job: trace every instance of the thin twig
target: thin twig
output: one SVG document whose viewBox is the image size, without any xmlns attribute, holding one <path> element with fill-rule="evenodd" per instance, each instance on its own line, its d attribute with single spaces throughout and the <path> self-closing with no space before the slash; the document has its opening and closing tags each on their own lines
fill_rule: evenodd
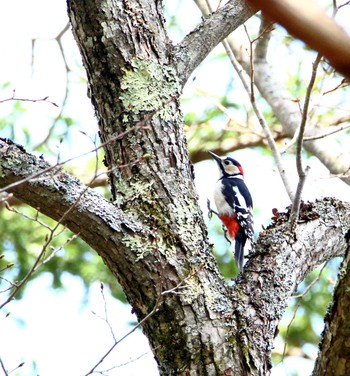
<svg viewBox="0 0 350 376">
<path fill-rule="evenodd" d="M 259 32 L 259 36 L 255 39 L 257 42 L 254 51 L 254 56 L 255 60 L 257 59 L 266 61 L 266 59 L 268 48 L 269 43 L 271 35 L 271 29 L 272 31 L 274 27 L 272 21 L 266 17 L 265 16 L 263 12 L 262 15 L 262 19 L 261 20 Z"/>
<path fill-rule="evenodd" d="M 147 320 L 156 313 L 159 307 L 159 306 L 161 295 L 158 298 L 156 303 L 154 307 L 151 312 L 147 315 L 136 325 L 127 333 L 112 345 L 111 347 L 104 355 L 89 372 L 84 375 L 86 376 L 92 374 L 95 370 L 105 359 L 113 350 L 116 346 L 135 331 Z"/>
<path fill-rule="evenodd" d="M 250 47 L 251 51 L 250 60 L 251 76 L 250 87 L 244 75 L 241 67 L 237 61 L 234 55 L 233 50 L 230 46 L 229 42 L 225 38 L 222 42 L 230 61 L 232 65 L 236 71 L 243 85 L 251 100 L 251 104 L 261 126 L 265 133 L 267 140 L 269 146 L 271 150 L 275 160 L 277 168 L 279 172 L 288 195 L 292 202 L 294 197 L 284 166 L 283 168 L 283 163 L 272 134 L 263 115 L 256 104 L 254 92 L 254 81 L 253 77 L 254 71 L 253 62 L 252 45 L 257 39 L 251 42 L 248 34 L 248 38 L 250 42 Z M 206 0 L 207 7 L 212 14 L 212 10 L 213 11 L 209 0 Z M 266 32 L 264 28 L 262 34 Z"/>
<path fill-rule="evenodd" d="M 345 6 L 349 5 L 350 3 L 350 1 L 349 1 L 345 2 L 345 3 L 341 5 L 337 8 L 338 10 Z"/>
<path fill-rule="evenodd" d="M 23 183 L 34 179 L 65 164 L 75 159 L 82 157 L 91 153 L 96 153 L 96 151 L 108 145 L 113 142 L 121 139 L 130 133 L 141 129 L 146 130 L 151 129 L 145 124 L 163 107 L 160 107 L 144 116 L 145 117 L 141 120 L 134 126 L 102 143 L 98 146 L 93 149 L 74 157 L 69 158 L 62 162 L 57 163 L 42 170 L 32 175 L 21 180 L 15 182 L 1 189 L 0 188 L 0 193 L 11 189 Z M 176 99 L 178 95 L 174 95 L 164 102 L 162 106 L 168 104 Z"/>
<path fill-rule="evenodd" d="M 113 350 L 116 346 L 138 329 L 142 324 L 157 312 L 162 300 L 163 296 L 159 294 L 152 310 L 128 332 L 118 340 L 114 342 L 114 343 L 110 348 L 100 359 L 93 367 L 89 372 L 84 375 L 85 376 L 92 374 L 95 370 L 106 358 Z"/>
<path fill-rule="evenodd" d="M 115 369 L 124 367 L 124 366 L 128 365 L 137 361 L 143 357 L 147 355 L 152 354 L 153 355 L 152 351 L 148 351 L 144 353 L 123 363 L 119 364 L 99 372 L 102 374 L 106 374 L 104 373 L 109 372 Z"/>
<path fill-rule="evenodd" d="M 301 298 L 305 296 L 311 289 L 320 279 L 321 275 L 323 271 L 327 265 L 327 261 L 326 263 L 324 263 L 324 264 L 320 270 L 319 274 L 317 276 L 305 289 L 301 294 L 295 295 L 291 297 L 293 298 Z"/>
<path fill-rule="evenodd" d="M 310 167 L 308 165 L 303 171 L 302 160 L 302 155 L 303 141 L 305 129 L 307 121 L 311 95 L 315 82 L 317 75 L 317 69 L 322 58 L 321 53 L 318 53 L 312 67 L 312 72 L 310 80 L 306 92 L 302 114 L 302 117 L 297 140 L 296 155 L 296 164 L 297 170 L 299 177 L 299 181 L 296 193 L 293 202 L 289 221 L 292 228 L 294 227 L 299 215 L 300 206 L 302 190 Z M 333 3 L 333 18 L 337 11 L 336 3 Z"/>
<path fill-rule="evenodd" d="M 292 138 L 280 151 L 281 154 L 284 154 L 290 148 L 295 144 L 297 143 L 299 133 L 301 124 L 299 124 L 297 128 L 295 130 Z M 298 99 L 293 101 L 296 102 L 300 111 L 300 115 L 302 116 L 302 110 L 300 104 L 300 100 Z"/>
<path fill-rule="evenodd" d="M 29 216 L 22 212 L 14 208 L 6 201 L 4 203 L 7 210 L 14 213 L 19 215 L 31 221 L 36 222 L 41 226 L 51 231 L 51 227 L 49 226 L 45 223 L 40 220 L 38 215 L 40 211 L 36 211 L 36 213 L 35 217 L 33 217 Z"/>
<path fill-rule="evenodd" d="M 250 79 L 250 90 L 246 92 L 250 93 L 250 100 L 252 104 L 255 103 L 255 99 L 254 80 L 254 72 L 253 53 L 253 43 L 249 35 L 246 25 L 243 25 L 246 34 L 249 42 L 249 48 L 250 68 L 250 73 L 249 71 Z"/>
<path fill-rule="evenodd" d="M 292 207 L 289 220 L 290 224 L 293 229 L 299 216 L 301 198 L 303 189 L 308 173 L 310 169 L 310 166 L 306 166 L 305 170 L 303 170 L 302 174 L 303 175 L 299 176 L 299 179 Z"/>
<path fill-rule="evenodd" d="M 147 320 L 157 312 L 163 300 L 165 295 L 170 294 L 174 294 L 175 290 L 180 288 L 184 283 L 198 273 L 199 270 L 203 268 L 203 266 L 196 269 L 186 277 L 179 282 L 175 287 L 165 291 L 160 291 L 158 295 L 157 299 L 153 308 L 143 319 L 128 332 L 111 346 L 110 348 L 101 358 L 89 372 L 83 376 L 87 376 L 93 373 L 96 369 L 106 358 L 112 351 L 117 345 L 130 335 L 138 328 Z M 165 265 L 161 264 L 160 276 L 159 285 L 161 286 L 164 281 L 164 266 Z"/>
<path fill-rule="evenodd" d="M 287 348 L 288 344 L 288 341 L 289 331 L 293 321 L 294 321 L 295 318 L 298 310 L 301 304 L 301 299 L 299 299 L 296 305 L 295 309 L 293 313 L 293 315 L 287 327 L 285 339 L 284 348 L 283 350 L 281 362 L 283 362 L 286 355 Z"/>
<path fill-rule="evenodd" d="M 305 142 L 311 141 L 324 138 L 339 132 L 347 129 L 350 128 L 350 124 L 342 126 L 341 126 L 334 130 L 329 132 L 324 133 L 320 135 L 312 136 L 308 137 L 304 137 L 303 140 Z"/>
<path fill-rule="evenodd" d="M 67 102 L 68 96 L 68 90 L 69 78 L 68 74 L 71 70 L 69 67 L 66 56 L 63 46 L 62 42 L 62 38 L 67 31 L 69 30 L 70 24 L 68 21 L 64 27 L 57 35 L 54 39 L 57 43 L 62 57 L 65 68 L 65 89 L 63 99 L 61 103 L 59 113 L 54 117 L 46 135 L 43 140 L 33 147 L 33 150 L 37 150 L 45 144 L 49 140 L 55 129 L 59 119 L 61 118 L 63 112 Z"/>
<path fill-rule="evenodd" d="M 2 268 L 1 267 L 0 272 L 2 272 L 9 269 L 14 266 L 14 263 L 10 263 L 8 264 Z"/>
<path fill-rule="evenodd" d="M 291 213 L 289 221 L 292 228 L 294 227 L 297 220 L 299 216 L 300 205 L 302 192 L 308 172 L 311 167 L 307 166 L 304 171 L 302 164 L 302 151 L 304 134 L 308 116 L 308 110 L 309 108 L 312 90 L 316 79 L 318 66 L 322 58 L 322 56 L 319 52 L 313 64 L 312 73 L 309 84 L 307 88 L 302 114 L 301 124 L 300 124 L 296 147 L 296 164 L 299 180 L 296 192 L 294 198 L 292 206 Z"/>
<path fill-rule="evenodd" d="M 45 102 L 51 104 L 56 107 L 58 107 L 59 106 L 55 103 L 47 99 L 50 98 L 47 96 L 42 98 L 34 99 L 24 98 L 20 98 L 15 96 L 15 90 L 13 90 L 12 95 L 10 98 L 5 98 L 7 99 L 0 100 L 0 103 L 4 103 L 9 101 L 13 101 L 30 102 L 34 102 L 32 103 L 39 102 Z"/>
<path fill-rule="evenodd" d="M 323 96 L 331 93 L 339 89 L 339 88 L 343 88 L 347 86 L 349 86 L 350 82 L 349 83 L 349 79 L 345 78 L 343 78 L 340 84 L 339 84 L 335 87 L 332 89 L 326 91 L 322 94 Z"/>
<path fill-rule="evenodd" d="M 52 250 L 51 254 L 44 259 L 41 263 L 36 269 L 42 265 L 46 264 L 47 263 L 61 250 L 73 241 L 80 236 L 80 232 L 76 234 L 66 240 L 64 244 L 61 245 L 55 249 Z"/>
<path fill-rule="evenodd" d="M 10 285 L 11 286 L 2 290 L 0 290 L 0 294 L 1 294 L 10 290 L 14 287 L 15 287 L 15 283 L 14 283 L 7 279 L 1 276 L 0 275 L 0 280 L 4 281 Z"/>
<path fill-rule="evenodd" d="M 12 370 L 7 373 L 10 374 L 20 368 L 26 363 L 24 362 L 21 363 L 13 369 Z"/>
<path fill-rule="evenodd" d="M 235 119 L 233 117 L 229 110 L 217 99 L 212 96 L 204 91 L 197 88 L 195 91 L 198 94 L 206 98 L 213 104 L 228 117 L 228 120 L 232 122 L 240 128 L 241 129 L 234 129 L 235 131 L 240 132 L 244 132 L 251 133 L 261 138 L 265 136 L 263 132 L 259 132 L 241 123 L 240 123 Z M 191 128 L 192 130 L 192 125 Z"/>
<path fill-rule="evenodd" d="M 51 233 L 48 239 L 45 243 L 40 253 L 36 259 L 33 265 L 22 280 L 21 281 L 14 284 L 12 293 L 11 293 L 5 301 L 0 305 L 0 309 L 1 309 L 9 303 L 17 294 L 20 290 L 25 284 L 34 272 L 41 259 L 45 253 L 47 247 L 49 243 L 52 239 L 52 233 Z"/>
<path fill-rule="evenodd" d="M 252 95 L 249 85 L 243 73 L 242 69 L 239 65 L 232 51 L 228 42 L 225 39 L 222 43 L 226 51 L 231 63 L 239 76 L 245 89 L 247 92 L 250 98 L 254 100 L 251 104 L 261 126 L 265 133 L 268 144 L 271 150 L 275 160 L 277 168 L 279 172 L 288 195 L 292 202 L 294 196 L 293 192 L 291 188 L 289 180 L 286 174 L 286 171 L 283 165 L 283 163 L 272 133 L 263 115 L 259 109 L 255 101 L 254 94 Z M 254 84 L 252 87 L 254 88 Z"/>
<path fill-rule="evenodd" d="M 138 124 L 119 134 L 113 137 L 107 141 L 102 143 L 97 147 L 82 154 L 67 159 L 52 166 L 50 166 L 28 177 L 10 184 L 4 188 L 0 189 L 0 193 L 4 191 L 7 191 L 15 187 L 24 183 L 24 182 L 31 181 L 36 178 L 44 174 L 60 167 L 65 164 L 70 162 L 75 159 L 82 157 L 91 153 L 95 153 L 99 149 L 100 149 L 114 141 L 121 139 L 128 134 L 132 132 L 136 131 L 140 129 L 149 129 L 149 127 L 143 125 L 143 121 L 141 126 Z"/>
<path fill-rule="evenodd" d="M 310 103 L 311 95 L 313 89 L 317 74 L 317 69 L 320 62 L 323 56 L 319 53 L 314 61 L 313 66 L 311 78 L 309 84 L 307 88 L 304 104 L 302 113 L 302 117 L 300 126 L 297 140 L 296 155 L 296 164 L 299 177 L 303 176 L 302 158 L 301 158 L 304 134 L 308 116 L 308 111 Z"/>
<path fill-rule="evenodd" d="M 8 373 L 2 360 L 0 356 L 0 364 L 2 369 L 4 373 L 4 376 L 8 376 Z"/>
<path fill-rule="evenodd" d="M 105 318 L 105 322 L 106 322 L 108 326 L 114 341 L 116 342 L 116 340 L 114 332 L 112 327 L 109 321 L 108 316 L 107 304 L 106 299 L 104 293 L 104 286 L 102 282 L 100 285 L 100 289 L 104 304 Z"/>
<path fill-rule="evenodd" d="M 20 290 L 26 283 L 31 276 L 36 270 L 41 260 L 44 256 L 49 245 L 53 239 L 55 233 L 58 228 L 64 221 L 71 211 L 75 209 L 79 202 L 82 197 L 88 189 L 90 187 L 85 187 L 79 195 L 75 202 L 71 205 L 57 222 L 53 229 L 50 230 L 50 232 L 42 249 L 31 268 L 25 276 L 20 282 L 16 283 L 12 293 L 9 296 L 0 306 L 0 310 L 11 301 L 17 294 Z"/>
<path fill-rule="evenodd" d="M 286 355 L 288 338 L 290 329 L 293 322 L 295 318 L 302 301 L 302 299 L 311 289 L 321 277 L 321 275 L 327 265 L 327 263 L 325 263 L 320 270 L 319 274 L 318 275 L 307 287 L 302 294 L 297 295 L 291 297 L 298 299 L 293 315 L 287 327 L 286 331 L 284 348 L 281 361 L 283 361 Z"/>
</svg>

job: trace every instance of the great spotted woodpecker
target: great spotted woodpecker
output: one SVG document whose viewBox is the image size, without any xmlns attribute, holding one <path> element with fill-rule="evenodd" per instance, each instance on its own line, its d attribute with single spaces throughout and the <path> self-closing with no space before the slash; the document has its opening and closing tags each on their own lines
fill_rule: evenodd
<svg viewBox="0 0 350 376">
<path fill-rule="evenodd" d="M 220 177 L 215 187 L 214 194 L 214 199 L 218 212 L 217 214 L 225 226 L 231 239 L 235 241 L 235 262 L 241 271 L 243 267 L 244 247 L 248 238 L 253 247 L 253 238 L 254 234 L 253 225 L 253 214 L 252 216 L 253 204 L 251 195 L 243 179 L 243 171 L 242 167 L 235 159 L 228 157 L 223 159 L 211 152 L 208 153 L 216 160 L 220 173 Z"/>
</svg>

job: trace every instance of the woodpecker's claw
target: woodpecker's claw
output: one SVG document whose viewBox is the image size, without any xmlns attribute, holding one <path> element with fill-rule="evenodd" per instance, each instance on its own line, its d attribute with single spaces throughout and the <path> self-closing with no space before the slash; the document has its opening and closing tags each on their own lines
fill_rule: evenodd
<svg viewBox="0 0 350 376">
<path fill-rule="evenodd" d="M 226 226 L 222 225 L 222 231 L 223 229 L 225 239 L 231 244 L 229 245 L 233 244 L 231 242 L 231 240 L 228 236 L 228 234 Z"/>
<path fill-rule="evenodd" d="M 212 209 L 211 210 L 210 201 L 211 200 L 207 199 L 208 216 L 209 219 L 211 219 L 213 214 L 217 215 L 218 217 L 218 213 Z"/>
<path fill-rule="evenodd" d="M 219 216 L 219 214 L 211 208 L 210 204 L 210 200 L 208 198 L 207 201 L 208 215 L 209 219 L 211 219 L 213 214 Z M 225 239 L 231 244 L 231 241 L 229 237 L 228 238 L 228 234 L 226 226 L 222 225 L 222 227 L 224 234 Z"/>
</svg>

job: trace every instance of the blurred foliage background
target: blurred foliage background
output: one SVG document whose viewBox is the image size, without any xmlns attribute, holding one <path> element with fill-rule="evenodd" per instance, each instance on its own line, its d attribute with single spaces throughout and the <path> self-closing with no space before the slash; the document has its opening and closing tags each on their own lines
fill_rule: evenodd
<svg viewBox="0 0 350 376">
<path fill-rule="evenodd" d="M 27 151 L 43 157 L 51 163 L 69 160 L 63 168 L 109 198 L 110 195 L 102 161 L 103 152 L 84 154 L 99 145 L 96 120 L 87 95 L 86 79 L 79 54 L 69 28 L 64 4 L 56 0 L 53 10 L 42 4 L 41 16 L 34 25 L 25 18 L 26 6 L 22 4 L 16 31 L 12 36 L 1 34 L 0 44 L 8 57 L 0 62 L 0 135 L 24 146 Z M 255 204 L 256 234 L 270 222 L 271 208 L 289 204 L 279 182 L 273 160 L 248 98 L 222 47 L 218 46 L 198 69 L 187 85 L 182 100 L 184 123 L 190 153 L 196 169 L 197 183 L 203 211 L 206 217 L 206 194 L 203 187 L 209 179 L 215 184 L 216 168 L 207 162 L 206 150 L 218 150 L 224 153 L 235 152 L 246 169 Z M 335 284 L 339 260 L 334 260 L 323 268 L 313 271 L 299 287 L 280 325 L 273 359 L 276 365 L 294 356 L 313 362 L 317 353 L 317 347 L 325 313 Z M 56 225 L 53 221 L 12 197 L 0 206 L 0 253 L 3 257 L 0 261 L 0 299 L 4 300 L 10 291 L 11 284 L 21 280 L 28 273 L 41 251 L 49 232 Z M 82 280 L 87 291 L 94 282 L 102 282 L 116 299 L 127 302 L 121 288 L 97 255 L 79 238 L 69 241 L 74 234 L 60 227 L 45 254 L 49 261 L 41 266 L 31 277 L 31 281 L 47 274 L 51 275 L 52 289 L 66 289 L 61 277 L 68 273 Z M 271 36 L 270 57 L 281 80 L 297 104 L 304 97 L 315 54 L 276 25 Z M 313 93 L 312 121 L 326 128 L 337 120 L 344 125 L 344 131 L 336 135 L 340 148 L 350 141 L 348 127 L 350 114 L 348 85 L 323 61 Z M 201 21 L 201 15 L 194 3 L 182 0 L 165 1 L 167 23 L 171 39 L 176 43 Z M 219 220 L 207 219 L 208 230 L 220 269 L 229 284 L 236 273 L 230 244 L 224 238 Z M 315 179 L 310 189 L 315 198 L 321 192 L 313 190 L 322 179 L 328 181 L 323 193 L 343 197 L 349 194 L 348 187 L 333 178 L 325 177 L 325 172 L 313 156 L 304 152 L 304 160 L 315 165 Z M 264 99 L 258 95 L 258 102 L 279 146 L 283 147 L 287 140 L 278 121 Z M 246 25 L 252 39 L 258 35 L 260 15 L 256 15 Z M 293 147 L 285 156 L 286 163 L 292 167 L 294 161 Z M 2 5 L 0 7 L 8 14 L 15 5 Z M 17 299 L 26 299 L 26 287 L 18 294 Z M 347 6 L 340 13 L 340 22 L 347 17 Z M 247 38 L 243 29 L 238 32 L 238 37 L 247 42 Z M 296 372 L 292 365 L 285 373 L 292 375 Z M 325 91 L 331 91 L 325 100 Z M 275 178 L 269 181 L 271 173 Z"/>
</svg>

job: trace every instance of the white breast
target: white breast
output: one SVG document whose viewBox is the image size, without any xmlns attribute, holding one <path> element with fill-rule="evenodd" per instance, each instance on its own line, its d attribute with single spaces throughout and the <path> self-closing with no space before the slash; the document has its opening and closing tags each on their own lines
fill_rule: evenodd
<svg viewBox="0 0 350 376">
<path fill-rule="evenodd" d="M 217 210 L 219 214 L 224 214 L 229 215 L 229 214 L 233 215 L 234 213 L 233 209 L 232 209 L 226 201 L 224 196 L 222 192 L 222 181 L 220 180 L 216 183 L 214 191 L 214 199 Z"/>
</svg>

